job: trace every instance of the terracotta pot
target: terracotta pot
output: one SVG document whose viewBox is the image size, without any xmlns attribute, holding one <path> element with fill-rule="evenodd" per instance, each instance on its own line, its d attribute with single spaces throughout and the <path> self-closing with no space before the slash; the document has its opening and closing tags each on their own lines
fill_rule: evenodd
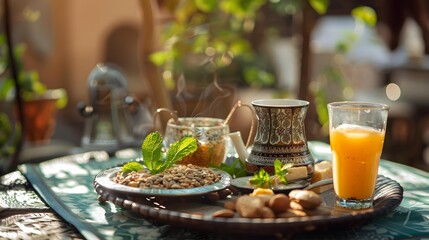
<svg viewBox="0 0 429 240">
<path fill-rule="evenodd" d="M 56 103 L 57 103 L 57 99 L 48 98 L 50 99 L 42 99 L 28 100 L 23 102 L 24 121 L 23 122 L 24 126 L 25 138 L 29 141 L 35 143 L 44 143 L 49 142 L 55 129 L 57 108 Z"/>
</svg>

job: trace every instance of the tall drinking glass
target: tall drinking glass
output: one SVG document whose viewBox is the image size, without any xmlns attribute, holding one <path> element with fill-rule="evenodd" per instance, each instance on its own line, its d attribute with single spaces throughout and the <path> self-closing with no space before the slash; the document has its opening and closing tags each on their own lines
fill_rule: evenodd
<svg viewBox="0 0 429 240">
<path fill-rule="evenodd" d="M 389 107 L 384 104 L 360 102 L 335 102 L 328 104 L 329 118 L 330 141 L 333 157 L 333 174 L 334 188 L 336 196 L 336 204 L 341 207 L 352 209 L 362 209 L 372 207 L 373 199 L 378 172 L 379 160 L 381 156 L 386 128 L 388 112 Z"/>
</svg>

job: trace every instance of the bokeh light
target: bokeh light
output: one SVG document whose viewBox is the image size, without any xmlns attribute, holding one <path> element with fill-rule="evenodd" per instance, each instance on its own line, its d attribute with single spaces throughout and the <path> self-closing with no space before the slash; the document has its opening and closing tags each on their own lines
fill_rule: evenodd
<svg viewBox="0 0 429 240">
<path fill-rule="evenodd" d="M 401 95 L 401 91 L 400 87 L 396 84 L 395 83 L 391 83 L 386 86 L 386 96 L 387 96 L 389 100 L 393 101 L 397 101 L 400 97 Z"/>
</svg>

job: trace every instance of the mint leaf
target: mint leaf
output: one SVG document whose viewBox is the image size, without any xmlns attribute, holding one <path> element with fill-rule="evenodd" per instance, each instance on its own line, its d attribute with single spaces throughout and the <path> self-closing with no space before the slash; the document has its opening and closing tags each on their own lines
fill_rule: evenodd
<svg viewBox="0 0 429 240">
<path fill-rule="evenodd" d="M 279 159 L 275 159 L 274 164 L 274 168 L 275 172 L 281 172 L 282 165 L 280 160 Z"/>
<path fill-rule="evenodd" d="M 159 132 L 153 132 L 149 134 L 148 134 L 145 139 L 142 145 L 142 154 L 144 163 L 150 172 L 151 171 L 157 168 L 161 165 L 162 165 L 164 161 L 162 159 L 162 148 L 163 140 Z"/>
<path fill-rule="evenodd" d="M 287 174 L 287 169 L 292 168 L 294 165 L 291 163 L 286 163 L 288 164 L 284 164 L 281 169 L 284 171 L 285 169 Z"/>
<path fill-rule="evenodd" d="M 287 169 L 293 166 L 293 164 L 289 163 L 282 165 L 281 161 L 278 159 L 277 158 L 274 162 L 274 168 L 275 172 L 274 175 L 284 184 L 288 184 L 286 177 L 287 171 Z"/>
<path fill-rule="evenodd" d="M 264 169 L 260 169 L 258 172 L 254 173 L 254 177 L 249 180 L 250 184 L 263 188 L 270 188 L 271 186 L 270 179 L 270 175 Z"/>
<path fill-rule="evenodd" d="M 135 172 L 142 170 L 144 167 L 140 163 L 136 162 L 130 162 L 126 164 L 122 167 L 121 171 L 124 173 L 132 172 L 133 171 L 137 171 Z"/>
<path fill-rule="evenodd" d="M 233 161 L 230 165 L 228 164 L 222 163 L 218 166 L 212 164 L 211 167 L 216 168 L 222 170 L 226 172 L 234 178 L 242 177 L 247 176 L 247 172 L 245 171 L 245 167 L 243 162 L 238 158 L 237 159 Z M 236 166 L 239 165 L 238 167 Z"/>
<path fill-rule="evenodd" d="M 152 174 L 160 173 L 166 169 L 171 167 L 175 163 L 196 150 L 198 146 L 195 138 L 191 137 L 185 137 L 171 145 L 167 153 L 165 161 L 164 161 L 162 153 L 163 139 L 158 132 L 152 132 L 146 136 L 142 145 L 142 149 L 143 163 L 150 172 Z"/>
<path fill-rule="evenodd" d="M 185 137 L 180 140 L 179 141 L 172 144 L 169 149 L 166 156 L 166 165 L 164 169 L 170 167 L 175 163 L 180 160 L 184 157 L 196 151 L 198 147 L 196 140 L 192 137 Z"/>
</svg>

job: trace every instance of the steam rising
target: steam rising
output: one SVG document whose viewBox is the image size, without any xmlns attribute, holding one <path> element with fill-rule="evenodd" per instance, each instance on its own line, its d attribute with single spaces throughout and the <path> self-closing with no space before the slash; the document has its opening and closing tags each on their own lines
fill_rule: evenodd
<svg viewBox="0 0 429 240">
<path fill-rule="evenodd" d="M 197 117 L 212 117 L 225 118 L 231 108 L 234 101 L 235 91 L 235 87 L 228 85 L 221 85 L 218 81 L 216 73 L 214 79 L 207 87 L 195 89 L 187 89 L 186 78 L 182 75 L 178 78 L 177 85 L 177 92 L 175 96 L 176 108 L 180 116 Z"/>
</svg>

